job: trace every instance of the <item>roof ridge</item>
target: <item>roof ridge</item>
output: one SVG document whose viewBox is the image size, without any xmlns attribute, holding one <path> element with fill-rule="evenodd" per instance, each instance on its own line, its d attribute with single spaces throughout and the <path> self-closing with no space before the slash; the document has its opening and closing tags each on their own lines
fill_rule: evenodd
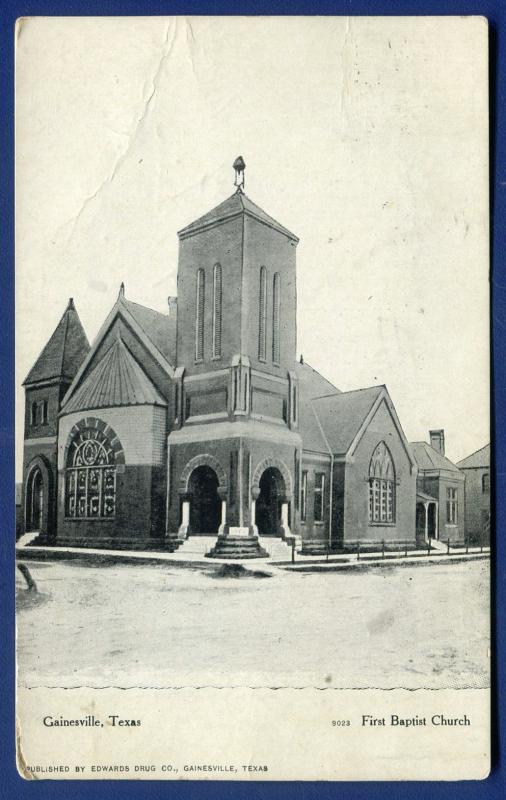
<svg viewBox="0 0 506 800">
<path fill-rule="evenodd" d="M 466 461 L 474 456 L 478 455 L 479 453 L 489 447 L 490 447 L 491 443 L 489 442 L 471 453 L 458 461 L 457 465 Z"/>
<path fill-rule="evenodd" d="M 151 307 L 129 299 L 125 298 L 121 298 L 121 301 L 128 304 L 138 306 L 138 307 L 152 312 L 153 313 L 158 314 L 166 318 L 170 318 L 170 314 L 162 311 L 160 311 Z"/>
<path fill-rule="evenodd" d="M 354 393 L 368 391 L 372 389 L 386 389 L 386 384 L 377 384 L 379 385 L 374 385 L 346 391 L 342 390 L 326 395 L 321 395 L 310 399 L 317 400 L 324 399 L 336 396 L 345 396 Z"/>
<path fill-rule="evenodd" d="M 65 361 L 65 354 L 67 343 L 67 337 L 69 322 L 70 303 L 69 303 L 64 313 L 65 321 L 65 328 L 63 336 L 63 343 L 61 357 L 60 374 L 63 374 L 63 370 Z"/>
</svg>

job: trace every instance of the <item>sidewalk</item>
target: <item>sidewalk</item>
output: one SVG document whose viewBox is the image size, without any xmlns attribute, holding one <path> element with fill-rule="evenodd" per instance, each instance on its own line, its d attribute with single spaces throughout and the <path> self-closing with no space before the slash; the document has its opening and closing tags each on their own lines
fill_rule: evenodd
<svg viewBox="0 0 506 800">
<path fill-rule="evenodd" d="M 78 560 L 106 564 L 123 563 L 128 564 L 151 565 L 160 564 L 197 569 L 214 569 L 217 565 L 230 564 L 241 564 L 246 570 L 255 571 L 255 567 L 279 569 L 291 571 L 322 572 L 408 564 L 420 566 L 446 562 L 459 562 L 471 560 L 484 560 L 490 558 L 490 548 L 480 552 L 478 547 L 466 554 L 464 549 L 458 552 L 431 551 L 429 556 L 425 550 L 408 551 L 407 556 L 386 552 L 383 558 L 381 553 L 361 554 L 359 560 L 356 553 L 352 553 L 324 556 L 302 556 L 296 553 L 293 563 L 288 553 L 286 558 L 272 557 L 247 560 L 236 560 L 204 557 L 208 542 L 202 542 L 202 547 L 173 552 L 127 551 L 65 547 L 16 546 L 16 556 L 18 560 Z"/>
</svg>

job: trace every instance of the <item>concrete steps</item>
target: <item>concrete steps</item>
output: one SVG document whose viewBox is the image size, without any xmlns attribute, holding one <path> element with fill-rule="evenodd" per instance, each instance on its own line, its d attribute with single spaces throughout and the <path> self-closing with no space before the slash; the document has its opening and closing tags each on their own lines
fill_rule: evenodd
<svg viewBox="0 0 506 800">
<path fill-rule="evenodd" d="M 241 560 L 259 558 L 268 558 L 268 553 L 261 545 L 257 537 L 241 536 L 218 536 L 214 545 L 210 551 L 206 555 L 210 558 L 215 558 L 237 560 Z"/>
<path fill-rule="evenodd" d="M 179 545 L 177 552 L 179 554 L 191 556 L 205 556 L 212 548 L 216 542 L 217 534 L 190 536 Z"/>
<path fill-rule="evenodd" d="M 276 561 L 291 561 L 292 548 L 290 543 L 278 537 L 270 537 L 260 536 L 259 539 L 260 543 L 264 550 L 269 554 L 270 558 Z M 296 551 L 298 550 L 297 541 L 296 543 Z"/>
<path fill-rule="evenodd" d="M 39 531 L 32 531 L 25 533 L 20 537 L 16 543 L 16 547 L 24 547 L 32 543 L 39 537 L 40 533 Z"/>
</svg>

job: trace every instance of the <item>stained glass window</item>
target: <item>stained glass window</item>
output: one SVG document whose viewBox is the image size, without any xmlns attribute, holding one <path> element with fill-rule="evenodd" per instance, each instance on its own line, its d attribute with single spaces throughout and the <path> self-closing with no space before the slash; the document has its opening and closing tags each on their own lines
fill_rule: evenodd
<svg viewBox="0 0 506 800">
<path fill-rule="evenodd" d="M 395 523 L 395 493 L 396 489 L 394 464 L 389 450 L 385 443 L 381 442 L 375 449 L 372 456 L 369 469 L 369 522 L 374 523 Z"/>
<path fill-rule="evenodd" d="M 97 429 L 91 428 L 82 430 L 73 440 L 69 448 L 65 479 L 66 516 L 76 518 L 111 518 L 115 516 L 116 498 L 116 468 L 114 452 L 106 436 Z"/>
</svg>

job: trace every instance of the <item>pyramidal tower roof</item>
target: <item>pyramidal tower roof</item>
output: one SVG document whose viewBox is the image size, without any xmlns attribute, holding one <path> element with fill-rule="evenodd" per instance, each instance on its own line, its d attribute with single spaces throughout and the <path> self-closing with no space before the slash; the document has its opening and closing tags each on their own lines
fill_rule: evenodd
<svg viewBox="0 0 506 800">
<path fill-rule="evenodd" d="M 53 333 L 25 379 L 24 385 L 60 378 L 71 381 L 75 376 L 90 348 L 89 343 L 72 298 L 70 298 L 64 313 Z"/>
<path fill-rule="evenodd" d="M 97 365 L 89 374 L 64 406 L 62 410 L 64 414 L 74 411 L 99 408 L 150 404 L 159 405 L 166 405 L 165 401 L 127 348 L 122 339 L 118 336 L 112 345 Z"/>
<path fill-rule="evenodd" d="M 299 241 L 298 237 L 270 216 L 254 203 L 239 189 L 227 199 L 205 214 L 179 231 L 178 236 L 183 239 L 197 232 L 242 215 L 251 217 L 273 229 L 284 234 L 295 242 Z"/>
</svg>

